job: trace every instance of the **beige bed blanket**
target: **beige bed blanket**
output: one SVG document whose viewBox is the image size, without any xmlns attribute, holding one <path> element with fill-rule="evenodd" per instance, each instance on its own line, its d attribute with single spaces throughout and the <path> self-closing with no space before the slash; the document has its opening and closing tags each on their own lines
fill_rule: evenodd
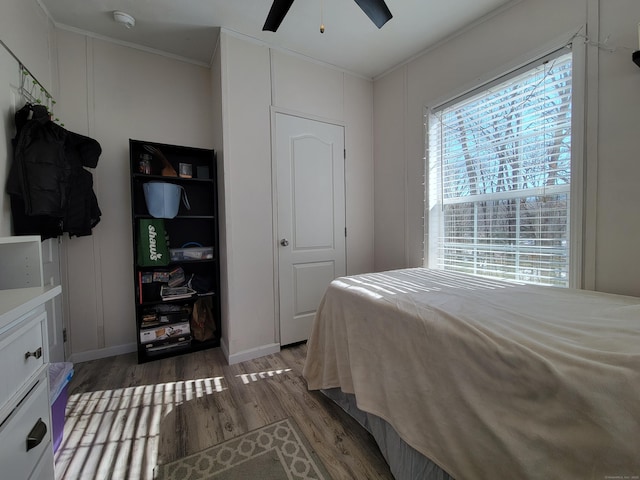
<svg viewBox="0 0 640 480">
<path fill-rule="evenodd" d="M 577 290 L 516 284 L 427 269 L 408 269 L 336 279 L 328 288 L 318 310 L 308 348 L 304 374 L 310 389 L 339 387 L 345 392 L 355 394 L 359 408 L 388 421 L 405 441 L 459 480 L 554 479 L 570 480 L 640 478 L 640 298 L 613 295 Z"/>
</svg>

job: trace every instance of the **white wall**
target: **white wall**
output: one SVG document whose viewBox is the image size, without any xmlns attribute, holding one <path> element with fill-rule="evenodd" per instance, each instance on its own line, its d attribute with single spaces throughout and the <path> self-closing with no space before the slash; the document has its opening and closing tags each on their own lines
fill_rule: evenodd
<svg viewBox="0 0 640 480">
<path fill-rule="evenodd" d="M 375 82 L 374 87 L 374 147 L 375 181 L 374 186 L 375 224 L 375 270 L 381 271 L 408 266 L 406 258 L 406 238 L 407 234 L 406 221 L 406 174 L 405 131 L 404 127 L 406 115 L 406 67 L 401 67 Z"/>
<path fill-rule="evenodd" d="M 52 93 L 52 60 L 49 48 L 50 35 L 53 29 L 46 14 L 39 5 L 37 0 L 3 0 L 0 7 L 0 38 L 25 65 L 44 87 Z"/>
<path fill-rule="evenodd" d="M 94 187 L 102 213 L 101 222 L 94 228 L 92 236 L 63 240 L 65 264 L 63 268 L 68 302 L 67 321 L 69 326 L 72 360 L 79 361 L 135 350 L 135 328 L 132 263 L 133 259 L 131 226 L 128 139 L 135 139 L 205 148 L 213 148 L 212 129 L 211 71 L 206 68 L 58 29 L 56 37 L 60 83 L 59 114 L 67 129 L 94 138 L 100 142 L 103 152 L 93 173 Z"/>
<path fill-rule="evenodd" d="M 587 84 L 585 104 L 588 124 L 586 134 L 587 158 L 583 271 L 585 286 L 603 291 L 640 295 L 637 272 L 640 268 L 640 252 L 637 247 L 640 232 L 639 199 L 635 180 L 640 178 L 640 164 L 637 151 L 637 113 L 640 108 L 640 69 L 631 62 L 631 51 L 638 48 L 637 24 L 640 19 L 640 1 L 559 0 L 522 0 L 375 81 L 374 114 L 376 182 L 375 187 L 376 269 L 398 268 L 421 264 L 423 229 L 422 213 L 424 192 L 421 178 L 424 169 L 423 108 L 464 90 L 488 75 L 561 37 L 585 25 L 590 33 L 599 31 L 601 40 L 610 35 L 608 47 L 619 46 L 613 53 L 596 45 L 598 38 L 592 38 L 587 50 Z"/>
<path fill-rule="evenodd" d="M 369 272 L 373 269 L 373 130 L 373 85 L 370 81 L 306 59 L 272 50 L 272 76 L 273 106 L 284 111 L 298 112 L 322 120 L 335 121 L 345 125 L 345 146 L 347 153 L 345 164 L 347 241 L 347 275 Z"/>
<path fill-rule="evenodd" d="M 225 234 L 227 278 L 222 281 L 226 284 L 224 316 L 223 347 L 229 359 L 256 349 L 262 349 L 257 355 L 273 351 L 276 343 L 275 334 L 271 189 L 270 128 L 270 97 L 271 93 L 269 48 L 244 41 L 222 31 L 220 40 L 222 71 L 223 134 L 225 209 L 225 223 L 222 230 Z"/>
<path fill-rule="evenodd" d="M 373 243 L 372 82 L 306 59 L 270 49 L 266 46 L 223 30 L 221 34 L 225 211 L 225 235 L 227 272 L 227 304 L 223 314 L 223 325 L 227 325 L 223 347 L 231 363 L 258 356 L 278 349 L 278 320 L 276 316 L 276 272 L 274 262 L 273 211 L 271 181 L 271 109 L 298 113 L 315 118 L 339 122 L 345 125 L 347 156 L 346 167 L 347 241 L 347 273 L 359 273 L 373 270 Z"/>
<path fill-rule="evenodd" d="M 347 255 L 347 275 L 371 272 L 374 268 L 374 190 L 373 137 L 373 82 L 352 75 L 344 74 L 344 115 L 347 157 L 345 170 L 346 192 Z"/>
<path fill-rule="evenodd" d="M 640 281 L 638 275 L 640 271 L 640 199 L 638 184 L 640 177 L 639 118 L 640 106 L 640 69 L 631 60 L 631 50 L 639 50 L 637 25 L 640 20 L 640 3 L 636 0 L 600 1 L 600 35 L 602 39 L 611 34 L 611 43 L 620 46 L 613 54 L 600 49 L 599 60 L 599 94 L 597 99 L 599 112 L 598 133 L 598 163 L 596 200 L 597 220 L 595 279 L 595 289 L 603 291 L 640 296 Z"/>
<path fill-rule="evenodd" d="M 0 96 L 0 129 L 0 138 L 3 142 L 0 148 L 0 178 L 6 179 L 8 175 L 12 161 L 13 151 L 10 140 L 15 136 L 15 127 L 13 113 L 21 105 L 16 92 L 20 84 L 20 76 L 17 62 L 5 49 L 0 47 L 0 84 L 3 90 Z M 0 197 L 0 236 L 8 236 L 12 235 L 11 226 L 10 198 L 3 187 Z M 2 184 L 4 188 L 5 179 Z"/>
</svg>

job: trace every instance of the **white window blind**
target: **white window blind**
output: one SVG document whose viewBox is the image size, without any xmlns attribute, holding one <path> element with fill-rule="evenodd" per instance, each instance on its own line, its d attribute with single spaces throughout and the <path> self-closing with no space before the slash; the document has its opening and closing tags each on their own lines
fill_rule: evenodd
<svg viewBox="0 0 640 480">
<path fill-rule="evenodd" d="M 428 202 L 428 265 L 432 267 L 549 285 L 569 286 L 569 235 L 571 168 L 571 121 L 572 55 L 565 53 L 553 55 L 432 111 L 428 120 L 428 173 L 429 177 Z"/>
</svg>

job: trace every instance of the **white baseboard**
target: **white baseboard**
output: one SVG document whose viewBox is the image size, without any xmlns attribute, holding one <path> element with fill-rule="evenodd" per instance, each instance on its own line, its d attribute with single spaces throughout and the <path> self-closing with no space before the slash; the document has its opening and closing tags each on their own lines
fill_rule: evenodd
<svg viewBox="0 0 640 480">
<path fill-rule="evenodd" d="M 67 361 L 74 363 L 80 363 L 99 359 L 133 352 L 137 351 L 137 343 L 132 343 L 105 348 L 76 353 L 72 353 Z"/>
<path fill-rule="evenodd" d="M 101 349 L 93 350 L 71 354 L 67 361 L 74 363 L 80 363 L 99 359 L 113 356 L 135 352 L 137 351 L 137 344 L 132 343 Z M 255 348 L 243 351 L 230 355 L 225 339 L 223 337 L 220 346 L 229 365 L 231 365 L 279 352 L 280 350 L 280 344 L 277 343 L 265 345 Z"/>
<path fill-rule="evenodd" d="M 220 341 L 220 347 L 227 361 L 228 363 L 229 361 L 229 351 L 228 346 L 226 342 L 226 338 L 224 337 L 222 337 Z"/>
<path fill-rule="evenodd" d="M 229 355 L 228 348 L 225 344 L 221 343 L 226 358 L 230 366 L 231 365 L 250 360 L 271 354 L 276 353 L 280 351 L 280 344 L 276 343 L 262 346 L 252 349 L 242 351 L 232 355 Z"/>
</svg>

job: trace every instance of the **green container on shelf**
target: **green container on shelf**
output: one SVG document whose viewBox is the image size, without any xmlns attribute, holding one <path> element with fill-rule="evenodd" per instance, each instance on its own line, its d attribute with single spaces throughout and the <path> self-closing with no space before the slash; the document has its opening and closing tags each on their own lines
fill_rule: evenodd
<svg viewBox="0 0 640 480">
<path fill-rule="evenodd" d="M 166 266 L 169 264 L 170 260 L 163 219 L 139 219 L 139 226 L 138 257 L 138 265 L 143 267 Z"/>
</svg>

